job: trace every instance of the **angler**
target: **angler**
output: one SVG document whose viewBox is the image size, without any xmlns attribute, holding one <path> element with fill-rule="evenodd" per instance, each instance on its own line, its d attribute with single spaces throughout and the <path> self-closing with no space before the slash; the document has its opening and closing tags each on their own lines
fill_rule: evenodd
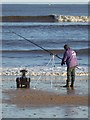
<svg viewBox="0 0 90 120">
<path fill-rule="evenodd" d="M 68 45 L 64 45 L 64 48 L 65 50 L 61 64 L 62 65 L 66 63 L 67 67 L 67 76 L 66 85 L 63 87 L 74 87 L 75 75 L 75 69 L 77 66 L 78 65 L 76 56 L 76 52 L 69 47 Z M 71 81 L 71 85 L 69 86 L 70 81 Z"/>
<path fill-rule="evenodd" d="M 73 59 L 75 58 L 76 59 L 76 54 L 75 51 L 72 50 L 71 48 L 70 49 L 68 45 L 66 45 L 64 46 L 65 52 L 63 58 L 59 57 L 58 55 L 54 55 L 51 51 L 47 50 L 39 45 L 31 41 L 32 41 L 22 36 L 20 34 L 18 34 L 16 32 L 11 32 L 22 38 L 25 40 L 35 45 L 36 46 L 49 53 L 50 55 L 53 55 L 62 60 L 61 65 L 65 64 L 65 61 L 67 65 L 67 82 L 65 86 L 66 87 L 69 86 L 70 78 L 71 77 L 71 87 L 73 87 L 74 84 L 74 81 L 75 81 L 75 68 L 78 68 L 79 69 L 77 66 L 77 60 L 75 61 L 76 62 L 74 66 L 69 66 L 69 62 L 70 62 L 70 65 Z M 70 54 L 68 55 L 68 50 Z M 72 52 L 74 52 L 73 54 Z M 69 56 L 69 57 L 68 57 Z"/>
</svg>

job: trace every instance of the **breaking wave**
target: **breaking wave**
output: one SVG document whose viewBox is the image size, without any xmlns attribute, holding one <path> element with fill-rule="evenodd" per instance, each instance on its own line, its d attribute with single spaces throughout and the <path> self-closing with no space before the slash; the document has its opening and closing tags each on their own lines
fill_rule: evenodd
<svg viewBox="0 0 90 120">
<path fill-rule="evenodd" d="M 0 75 L 5 75 L 6 76 L 10 75 L 19 76 L 21 75 L 20 70 L 25 69 L 28 71 L 27 74 L 27 76 L 66 76 L 67 75 L 66 71 L 66 67 L 56 67 L 42 66 L 38 66 L 34 67 L 30 67 L 32 68 L 28 67 L 24 67 L 12 68 L 0 68 Z M 82 66 L 80 67 L 75 68 L 78 69 L 76 71 L 76 75 L 79 76 L 88 76 L 89 72 L 87 65 L 86 67 L 84 66 L 85 67 Z"/>
<path fill-rule="evenodd" d="M 4 16 L 0 17 L 1 18 L 3 19 L 0 19 L 1 20 L 3 21 L 1 22 L 90 22 L 89 16 L 71 16 L 57 15 L 49 15 L 45 16 Z"/>
</svg>

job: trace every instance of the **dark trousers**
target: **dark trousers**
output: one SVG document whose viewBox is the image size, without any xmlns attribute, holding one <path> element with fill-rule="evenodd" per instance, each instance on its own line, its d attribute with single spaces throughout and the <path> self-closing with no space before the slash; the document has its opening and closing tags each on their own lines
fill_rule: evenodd
<svg viewBox="0 0 90 120">
<path fill-rule="evenodd" d="M 70 67 L 72 68 L 67 68 L 67 86 L 71 80 L 71 85 L 73 86 L 74 85 L 75 77 L 75 67 Z"/>
</svg>

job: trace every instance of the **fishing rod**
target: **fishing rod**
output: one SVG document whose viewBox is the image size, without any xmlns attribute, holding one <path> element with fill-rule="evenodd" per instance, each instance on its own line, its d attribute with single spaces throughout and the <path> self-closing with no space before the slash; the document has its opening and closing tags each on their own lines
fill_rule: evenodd
<svg viewBox="0 0 90 120">
<path fill-rule="evenodd" d="M 18 33 L 11 31 L 13 32 L 6 32 L 9 33 L 13 33 L 27 41 L 33 44 L 38 47 L 47 52 L 51 55 L 53 55 L 62 60 L 63 59 L 56 54 L 55 55 L 50 51 L 35 43 L 28 39 L 23 36 L 19 35 L 21 34 L 16 34 Z M 82 70 L 82 69 L 77 66 L 76 67 L 77 69 Z M 83 71 L 84 71 L 84 70 L 83 69 Z"/>
<path fill-rule="evenodd" d="M 22 35 L 15 33 L 17 32 L 11 32 L 13 33 L 27 41 L 33 44 L 38 47 L 47 52 L 51 55 L 55 55 L 50 51 L 37 44 L 28 39 L 23 36 L 20 36 Z M 60 59 L 62 59 L 62 58 L 55 54 L 56 57 Z"/>
</svg>

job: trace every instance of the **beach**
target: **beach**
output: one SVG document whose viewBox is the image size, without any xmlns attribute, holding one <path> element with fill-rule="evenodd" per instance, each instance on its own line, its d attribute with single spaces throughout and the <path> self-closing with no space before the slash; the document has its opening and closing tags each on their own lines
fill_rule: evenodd
<svg viewBox="0 0 90 120">
<path fill-rule="evenodd" d="M 53 5 L 45 4 L 2 4 L 2 21 L 0 21 L 0 26 L 2 29 L 1 34 L 0 55 L 2 59 L 2 63 L 0 67 L 1 85 L 0 84 L 1 91 L 0 95 L 2 111 L 2 118 L 33 118 L 75 118 L 86 118 L 90 117 L 88 113 L 89 106 L 88 105 L 88 84 L 90 71 L 89 68 L 90 65 L 88 61 L 88 51 L 90 50 L 90 46 L 88 43 L 88 30 L 89 26 L 88 5 L 86 4 L 51 4 Z M 66 88 L 62 87 L 66 84 L 67 74 L 67 69 L 66 65 L 61 66 L 61 60 L 63 56 L 64 51 L 63 46 L 67 43 L 72 49 L 76 51 L 77 58 L 78 62 L 78 67 L 77 65 L 76 72 L 75 83 L 74 88 Z M 17 88 L 16 83 L 16 78 L 21 76 L 21 70 L 26 68 L 27 72 L 26 76 L 31 78 L 30 88 Z"/>
<path fill-rule="evenodd" d="M 83 105 L 87 106 L 88 104 L 88 97 L 86 94 L 85 96 L 79 95 L 58 95 L 54 93 L 51 93 L 43 91 L 30 89 L 30 90 L 25 89 L 25 90 L 20 89 L 18 90 L 9 90 L 2 92 L 10 96 L 10 100 L 6 100 L 5 102 L 9 104 L 16 104 L 17 106 L 24 107 L 43 107 L 41 106 L 45 107 L 48 106 L 63 105 L 63 104 L 65 105 L 69 104 L 68 105 L 72 104 L 70 105 Z M 68 92 L 70 91 L 69 89 Z M 72 89 L 71 92 L 73 91 Z M 4 102 L 4 100 L 2 101 Z"/>
<path fill-rule="evenodd" d="M 44 75 L 44 77 L 42 76 L 37 82 L 37 78 L 39 78 L 39 76 L 35 76 L 31 78 L 30 88 L 16 88 L 16 80 L 15 82 L 16 76 L 12 77 L 8 76 L 6 78 L 5 76 L 2 82 L 3 87 L 2 90 L 2 117 L 5 118 L 11 118 L 9 117 L 16 118 L 88 118 L 88 78 L 85 76 L 77 77 L 77 81 L 76 79 L 74 88 L 63 88 L 63 85 L 65 85 L 65 79 L 66 77 L 64 75 L 63 80 L 62 80 L 61 76 L 57 76 L 55 79 L 55 76 L 49 76 L 48 75 L 46 80 Z M 49 79 L 52 77 L 52 81 Z M 17 113 L 17 117 L 16 115 Z"/>
</svg>

